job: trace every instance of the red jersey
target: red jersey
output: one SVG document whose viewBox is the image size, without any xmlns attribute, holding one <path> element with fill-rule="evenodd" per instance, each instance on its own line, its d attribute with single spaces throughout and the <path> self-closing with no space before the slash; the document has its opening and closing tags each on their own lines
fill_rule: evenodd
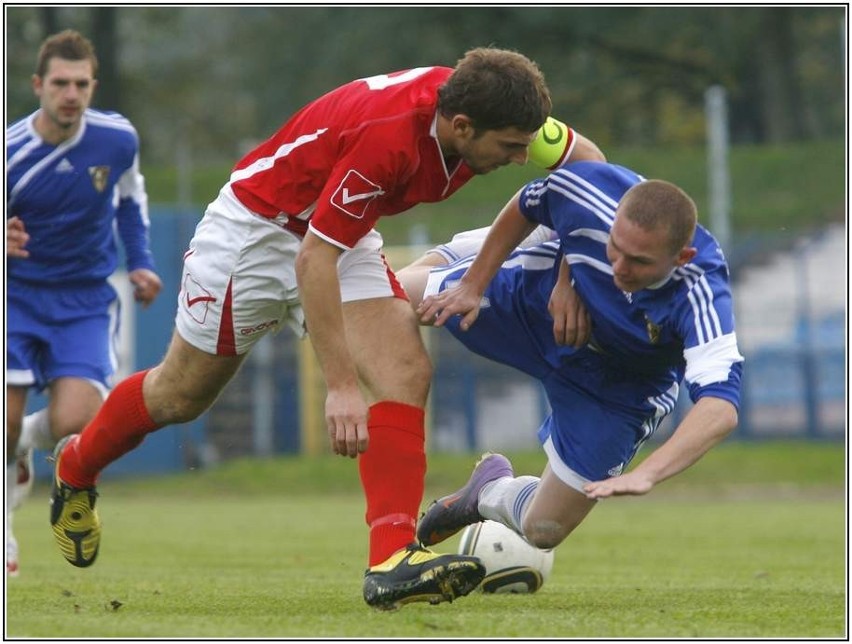
<svg viewBox="0 0 852 644">
<path fill-rule="evenodd" d="M 379 217 L 401 213 L 419 203 L 445 200 L 473 176 L 471 169 L 459 159 L 452 167 L 447 167 L 437 139 L 437 91 L 454 70 L 444 67 L 425 67 L 355 80 L 317 99 L 300 110 L 271 137 L 237 163 L 229 181 L 237 198 L 249 209 L 268 218 L 281 218 L 288 230 L 302 237 L 308 228 L 339 247 L 349 249 L 372 229 Z"/>
</svg>

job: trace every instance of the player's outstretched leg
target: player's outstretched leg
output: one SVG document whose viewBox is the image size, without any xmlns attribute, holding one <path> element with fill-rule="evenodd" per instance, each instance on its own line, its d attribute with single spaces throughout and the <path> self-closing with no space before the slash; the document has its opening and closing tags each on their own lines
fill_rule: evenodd
<svg viewBox="0 0 852 644">
<path fill-rule="evenodd" d="M 484 485 L 504 477 L 513 477 L 514 473 L 511 464 L 507 458 L 499 454 L 485 453 L 477 463 L 466 485 L 455 492 L 434 501 L 420 519 L 417 530 L 417 538 L 423 544 L 428 546 L 443 541 L 468 525 L 484 520 L 478 509 L 479 495 Z"/>
<path fill-rule="evenodd" d="M 458 597 L 465 596 L 476 588 L 485 576 L 485 568 L 477 557 L 463 555 L 437 554 L 417 544 L 413 543 L 394 554 L 385 561 L 366 570 L 363 590 L 364 598 L 367 604 L 381 610 L 394 610 L 405 604 L 415 602 L 426 602 L 437 604 L 446 601 L 451 602 Z"/>
<path fill-rule="evenodd" d="M 95 486 L 83 489 L 75 488 L 62 481 L 58 473 L 64 449 L 74 449 L 80 434 L 73 434 L 62 439 L 56 446 L 53 453 L 54 473 L 51 497 L 50 520 L 55 538 L 64 557 L 73 565 L 79 567 L 87 567 L 94 563 L 98 553 L 101 534 L 101 523 L 95 508 L 97 494 Z"/>
</svg>

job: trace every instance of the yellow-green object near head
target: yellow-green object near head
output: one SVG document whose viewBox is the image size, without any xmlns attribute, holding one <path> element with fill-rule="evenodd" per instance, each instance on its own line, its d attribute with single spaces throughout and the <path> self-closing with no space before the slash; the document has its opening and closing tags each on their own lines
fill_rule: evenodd
<svg viewBox="0 0 852 644">
<path fill-rule="evenodd" d="M 562 163 L 570 150 L 573 139 L 573 133 L 567 125 L 554 118 L 549 116 L 538 132 L 537 136 L 529 146 L 529 160 L 536 165 L 548 169 L 554 169 Z"/>
</svg>

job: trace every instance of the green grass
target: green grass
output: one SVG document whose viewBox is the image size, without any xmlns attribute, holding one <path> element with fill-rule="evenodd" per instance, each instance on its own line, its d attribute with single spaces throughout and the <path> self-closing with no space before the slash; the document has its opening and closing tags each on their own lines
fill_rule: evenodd
<svg viewBox="0 0 852 644">
<path fill-rule="evenodd" d="M 831 221 L 842 221 L 845 214 L 845 183 L 846 169 L 844 141 L 819 141 L 771 146 L 734 146 L 730 152 L 732 200 L 731 209 L 732 227 L 735 233 L 758 232 L 786 233 L 812 229 Z M 409 243 L 409 231 L 414 225 L 424 228 L 432 241 L 437 243 L 448 239 L 456 232 L 490 224 L 505 202 L 527 181 L 544 174 L 539 168 L 529 165 L 523 167 L 511 166 L 473 180 L 449 200 L 435 204 L 422 204 L 401 216 L 382 218 L 378 226 L 389 246 Z M 612 148 L 605 151 L 610 161 L 630 167 L 647 177 L 666 179 L 683 187 L 697 202 L 701 223 L 709 224 L 707 185 L 706 150 L 702 147 L 646 148 Z M 191 194 L 199 210 L 213 199 L 229 176 L 231 164 L 199 165 L 193 173 Z M 178 194 L 175 168 L 149 166 L 144 168 L 151 203 L 166 203 L 174 201 Z"/>
<path fill-rule="evenodd" d="M 48 529 L 44 486 L 15 516 L 15 530 L 21 544 L 22 576 L 7 583 L 7 636 L 53 638 L 240 638 L 393 637 L 416 638 L 669 638 L 692 637 L 761 638 L 839 638 L 845 636 L 845 452 L 840 444 L 794 443 L 721 445 L 692 469 L 641 498 L 606 499 L 557 551 L 553 574 L 540 592 L 530 596 L 487 596 L 476 593 L 451 605 L 413 605 L 391 614 L 372 612 L 361 600 L 361 582 L 366 556 L 366 532 L 355 463 L 341 458 L 241 460 L 211 470 L 147 479 L 106 481 L 101 487 L 101 510 L 105 531 L 99 562 L 89 570 L 77 570 L 62 561 Z M 430 456 L 427 500 L 464 482 L 474 459 L 470 455 Z M 544 461 L 540 453 L 512 455 L 518 472 L 538 471 Z M 457 547 L 457 537 L 440 550 Z"/>
</svg>

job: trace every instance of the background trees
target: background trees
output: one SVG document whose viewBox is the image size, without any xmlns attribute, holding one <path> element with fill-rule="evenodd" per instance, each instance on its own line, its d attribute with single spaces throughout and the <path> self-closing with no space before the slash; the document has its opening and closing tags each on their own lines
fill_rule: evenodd
<svg viewBox="0 0 852 644">
<path fill-rule="evenodd" d="M 28 84 L 38 44 L 44 35 L 70 26 L 93 38 L 102 61 L 97 106 L 124 111 L 143 133 L 147 160 L 171 163 L 183 148 L 207 160 L 232 160 L 253 141 L 266 136 L 303 103 L 349 79 L 425 63 L 451 65 L 470 47 L 489 44 L 521 50 L 540 64 L 556 99 L 554 112 L 604 145 L 696 145 L 704 141 L 703 93 L 710 84 L 721 84 L 728 90 L 732 135 L 734 143 L 772 143 L 845 136 L 845 7 L 481 7 L 314 7 L 8 7 L 6 11 L 7 63 L 7 118 L 9 122 L 31 111 L 35 104 Z"/>
</svg>

